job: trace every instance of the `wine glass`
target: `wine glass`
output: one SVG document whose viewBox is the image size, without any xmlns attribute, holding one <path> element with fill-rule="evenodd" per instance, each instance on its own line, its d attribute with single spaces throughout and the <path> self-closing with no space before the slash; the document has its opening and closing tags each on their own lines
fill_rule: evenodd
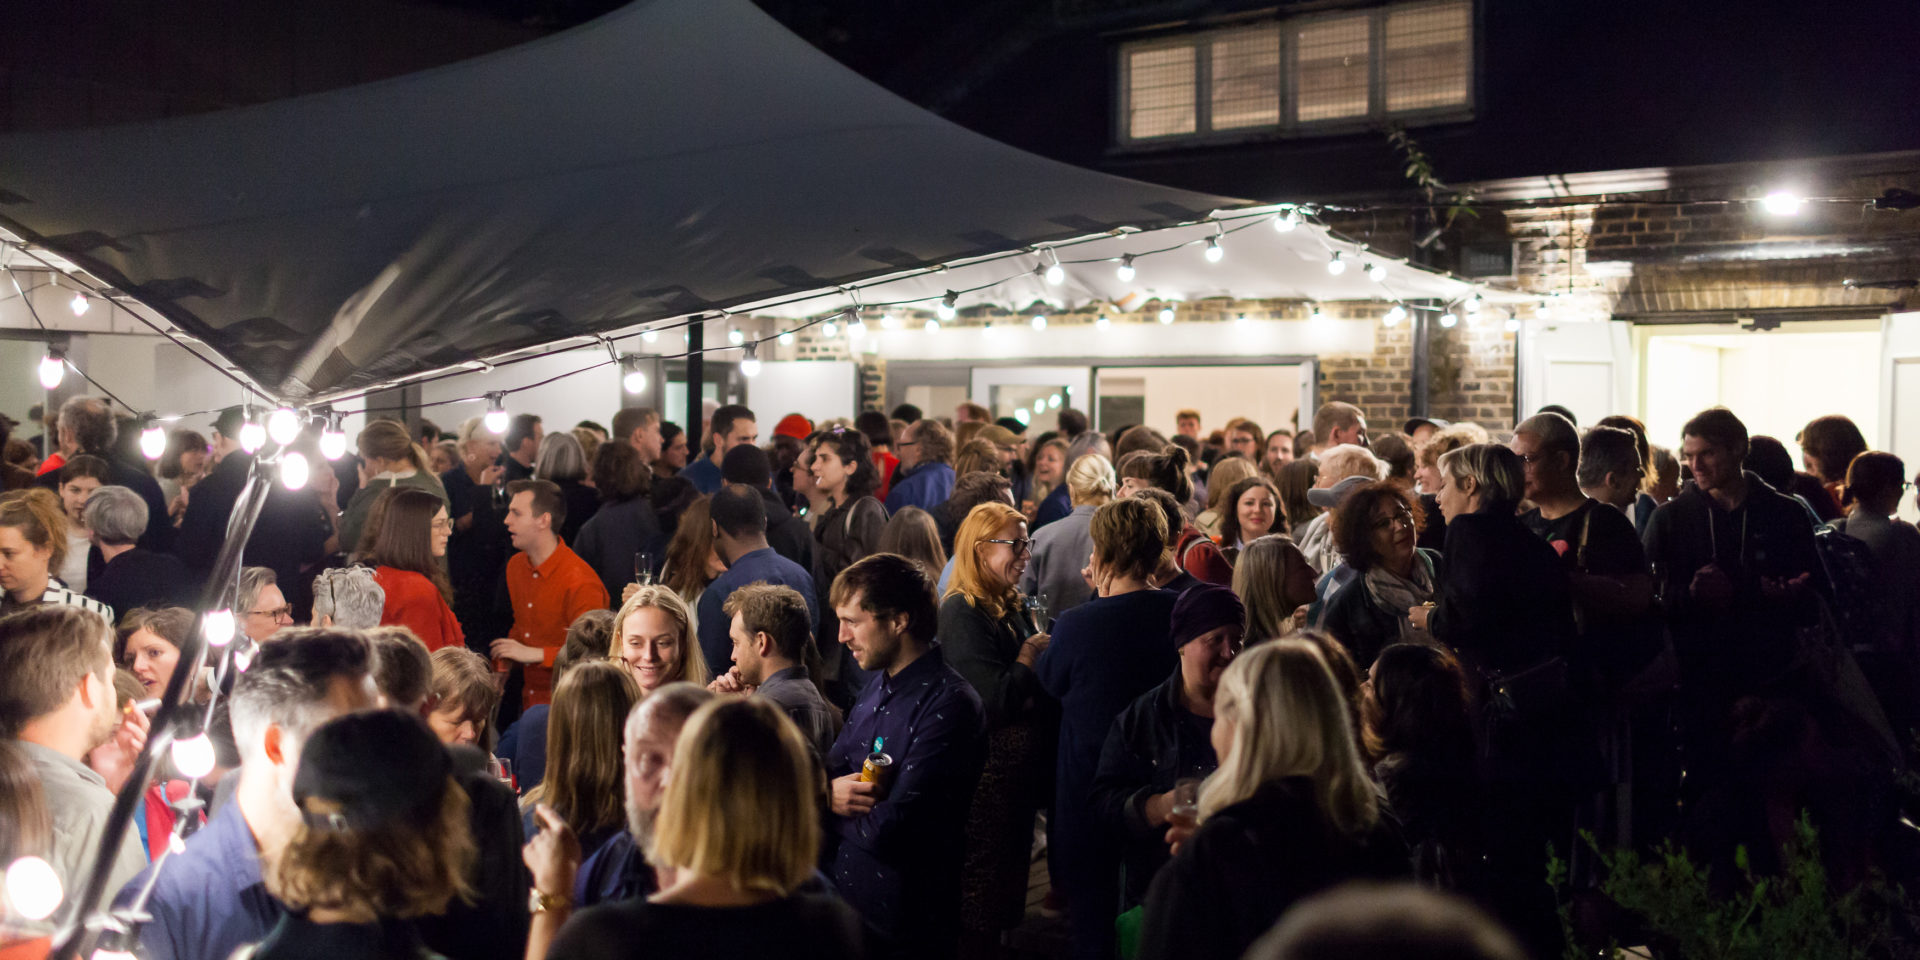
<svg viewBox="0 0 1920 960">
<path fill-rule="evenodd" d="M 1036 592 L 1024 598 L 1023 604 L 1029 616 L 1032 627 L 1036 633 L 1050 633 L 1050 616 L 1049 605 L 1043 593 Z"/>
<path fill-rule="evenodd" d="M 655 579 L 653 554 L 649 551 L 641 551 L 634 554 L 634 581 L 643 586 L 652 585 Z"/>
</svg>

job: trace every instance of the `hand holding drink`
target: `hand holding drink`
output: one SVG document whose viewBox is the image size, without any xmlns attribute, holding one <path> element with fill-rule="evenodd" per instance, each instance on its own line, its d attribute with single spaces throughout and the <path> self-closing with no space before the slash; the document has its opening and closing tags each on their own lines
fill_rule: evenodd
<svg viewBox="0 0 1920 960">
<path fill-rule="evenodd" d="M 1199 808 L 1198 795 L 1200 779 L 1186 778 L 1177 781 L 1169 795 L 1170 801 L 1166 839 L 1173 853 L 1177 853 L 1181 844 L 1196 831 Z"/>
</svg>

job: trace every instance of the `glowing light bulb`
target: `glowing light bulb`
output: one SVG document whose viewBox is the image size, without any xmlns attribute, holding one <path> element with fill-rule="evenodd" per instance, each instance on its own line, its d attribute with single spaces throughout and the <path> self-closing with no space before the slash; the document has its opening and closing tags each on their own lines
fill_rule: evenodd
<svg viewBox="0 0 1920 960">
<path fill-rule="evenodd" d="M 982 327 L 982 334 L 988 339 L 996 339 L 998 332 L 996 325 L 990 320 Z"/>
<path fill-rule="evenodd" d="M 864 321 L 856 319 L 848 326 L 848 335 L 851 340 L 858 340 L 864 338 L 867 332 L 867 327 Z"/>
<path fill-rule="evenodd" d="M 838 332 L 838 326 L 833 320 L 828 320 L 821 325 L 821 333 L 824 338 L 831 339 L 837 336 Z"/>
<path fill-rule="evenodd" d="M 929 318 L 923 326 L 923 330 L 930 334 L 935 334 L 941 331 L 941 325 L 939 320 Z"/>
<path fill-rule="evenodd" d="M 61 881 L 51 866 L 39 857 L 25 856 L 16 860 L 7 867 L 5 875 L 5 887 L 8 901 L 14 911 L 30 920 L 40 921 L 50 917 L 59 906 L 64 897 Z"/>
<path fill-rule="evenodd" d="M 185 840 L 177 833 L 169 834 L 168 841 L 168 851 L 176 856 L 185 852 Z"/>
<path fill-rule="evenodd" d="M 279 456 L 279 466 L 281 482 L 286 489 L 293 491 L 304 489 L 310 478 L 310 464 L 304 455 L 296 451 L 286 451 Z"/>
<path fill-rule="evenodd" d="M 756 377 L 761 372 L 762 363 L 757 357 L 757 343 L 751 343 L 746 346 L 744 354 L 740 364 L 740 372 L 747 377 Z"/>
<path fill-rule="evenodd" d="M 1387 271 L 1384 265 L 1376 261 L 1370 262 L 1365 266 L 1365 272 L 1369 279 L 1375 282 L 1383 282 L 1387 276 Z"/>
<path fill-rule="evenodd" d="M 1030 425 L 1031 420 L 1031 416 L 1026 409 L 1024 407 L 1016 409 L 1013 413 L 1013 417 L 1024 426 Z"/>
<path fill-rule="evenodd" d="M 1294 208 L 1288 208 L 1275 219 L 1274 225 L 1277 232 L 1284 233 L 1293 231 L 1299 224 L 1300 220 L 1298 211 Z"/>
<path fill-rule="evenodd" d="M 1477 294 L 1466 301 L 1465 308 L 1467 313 L 1471 315 L 1480 313 L 1484 306 L 1484 301 L 1481 295 Z"/>
<path fill-rule="evenodd" d="M 142 453 L 149 460 L 158 460 L 165 451 L 167 439 L 165 431 L 155 422 L 149 421 L 142 431 L 139 442 Z"/>
<path fill-rule="evenodd" d="M 1451 329 L 1458 323 L 1458 316 L 1450 311 L 1442 315 L 1439 320 L 1441 327 Z"/>
<path fill-rule="evenodd" d="M 1056 261 L 1045 269 L 1044 278 L 1048 284 L 1057 286 L 1062 284 L 1065 279 L 1065 272 L 1063 266 Z"/>
<path fill-rule="evenodd" d="M 50 391 L 56 389 L 64 379 L 65 363 L 63 355 L 56 351 L 50 351 L 41 358 L 38 365 L 38 379 L 43 388 Z"/>
<path fill-rule="evenodd" d="M 1395 303 L 1382 318 L 1383 325 L 1389 327 L 1395 326 L 1407 317 L 1407 312 L 1403 305 Z"/>
<path fill-rule="evenodd" d="M 1048 324 L 1048 318 L 1043 314 L 1036 314 L 1031 318 L 1030 325 L 1036 331 L 1042 331 L 1046 329 Z"/>
<path fill-rule="evenodd" d="M 488 394 L 488 409 L 483 418 L 483 425 L 491 432 L 497 434 L 504 434 L 508 428 L 510 422 L 510 418 L 504 406 L 504 393 L 497 392 Z"/>
<path fill-rule="evenodd" d="M 319 439 L 319 451 L 324 458 L 330 461 L 337 460 L 345 454 L 347 447 L 347 437 L 339 427 L 337 414 L 323 431 Z"/>
<path fill-rule="evenodd" d="M 623 390 L 630 394 L 638 394 L 645 390 L 648 382 L 646 374 L 642 368 L 640 358 L 627 356 L 621 359 L 621 364 L 623 368 L 622 381 Z"/>
<path fill-rule="evenodd" d="M 263 447 L 267 438 L 267 432 L 264 426 L 256 420 L 251 408 L 248 408 L 242 425 L 239 432 L 239 443 L 245 453 L 253 454 Z"/>
<path fill-rule="evenodd" d="M 1096 329 L 1102 332 L 1109 330 L 1111 323 L 1110 318 L 1104 315 L 1099 315 L 1095 322 Z"/>
<path fill-rule="evenodd" d="M 1786 190 L 1778 190 L 1767 193 L 1760 202 L 1767 213 L 1777 216 L 1791 216 L 1799 213 L 1805 202 L 1804 198 L 1794 192 Z"/>
<path fill-rule="evenodd" d="M 76 317 L 84 315 L 90 308 L 91 304 L 89 298 L 83 293 L 76 293 L 73 298 L 69 301 L 69 306 L 72 312 Z"/>
<path fill-rule="evenodd" d="M 1124 283 L 1132 281 L 1136 275 L 1136 270 L 1133 263 L 1134 255 L 1129 254 L 1123 256 L 1116 270 L 1117 279 Z"/>
<path fill-rule="evenodd" d="M 1319 323 L 1327 321 L 1329 318 L 1320 305 L 1314 304 L 1309 315 L 1310 322 Z"/>
<path fill-rule="evenodd" d="M 957 314 L 957 298 L 958 294 L 949 290 L 935 310 L 937 318 L 942 321 L 952 321 Z"/>
<path fill-rule="evenodd" d="M 1058 409 L 1062 404 L 1062 395 L 1058 393 L 1053 393 L 1047 399 L 1047 404 L 1050 409 Z"/>
<path fill-rule="evenodd" d="M 657 330 L 646 330 L 640 335 L 644 343 L 656 343 L 659 335 Z"/>
<path fill-rule="evenodd" d="M 1208 239 L 1204 252 L 1205 259 L 1211 263 L 1219 263 L 1223 259 L 1224 251 L 1217 237 Z"/>
<path fill-rule="evenodd" d="M 900 321 L 898 317 L 891 313 L 883 313 L 881 319 L 881 325 L 884 330 L 897 330 L 900 326 Z"/>
<path fill-rule="evenodd" d="M 173 741 L 170 752 L 173 763 L 177 770 L 190 779 L 198 779 L 206 776 L 212 772 L 216 760 L 214 748 L 206 734 L 202 732 L 192 737 Z"/>
<path fill-rule="evenodd" d="M 1238 324 L 1245 325 L 1249 320 L 1248 316 L 1245 312 L 1236 313 L 1235 322 Z"/>
<path fill-rule="evenodd" d="M 1159 322 L 1164 325 L 1169 325 L 1173 323 L 1175 319 L 1175 310 L 1171 307 L 1164 307 L 1158 314 Z"/>
<path fill-rule="evenodd" d="M 744 341 L 744 334 L 737 328 L 730 328 L 727 335 L 730 344 L 736 346 L 741 345 Z"/>
<path fill-rule="evenodd" d="M 1327 265 L 1327 270 L 1329 274 L 1337 276 L 1344 273 L 1347 265 L 1340 252 L 1333 252 Z"/>
<path fill-rule="evenodd" d="M 266 426 L 268 435 L 276 444 L 285 445 L 297 438 L 300 428 L 300 420 L 295 411 L 287 407 L 279 407 L 269 415 Z"/>
<path fill-rule="evenodd" d="M 778 339 L 778 343 L 782 346 L 791 346 L 794 341 L 794 334 L 790 331 L 780 333 Z"/>
<path fill-rule="evenodd" d="M 1510 311 L 1504 323 L 1504 329 L 1509 333 L 1516 333 L 1520 331 L 1522 325 L 1515 314 Z"/>
<path fill-rule="evenodd" d="M 220 609 L 206 613 L 203 618 L 203 630 L 207 643 L 213 647 L 224 647 L 234 639 L 236 627 L 236 619 L 231 609 Z"/>
</svg>

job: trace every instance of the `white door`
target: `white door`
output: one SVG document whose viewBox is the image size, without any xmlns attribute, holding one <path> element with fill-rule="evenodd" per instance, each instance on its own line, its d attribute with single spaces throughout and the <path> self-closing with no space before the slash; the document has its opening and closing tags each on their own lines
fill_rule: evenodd
<svg viewBox="0 0 1920 960">
<path fill-rule="evenodd" d="M 1910 478 L 1920 467 L 1920 312 L 1888 315 L 1883 321 L 1882 374 L 1880 390 L 1881 424 L 1878 436 L 1870 438 L 1876 449 L 1887 450 L 1902 458 L 1907 466 Z M 1901 503 L 1900 516 L 1910 521 L 1920 520 L 1920 508 L 1916 508 L 1914 496 L 1904 496 Z"/>
<path fill-rule="evenodd" d="M 1605 416 L 1632 411 L 1635 406 L 1633 350 L 1629 324 L 1623 321 L 1546 321 L 1535 319 L 1526 321 L 1520 336 L 1520 407 L 1523 418 L 1545 405 L 1558 404 L 1573 410 L 1581 425 L 1589 425 Z"/>
</svg>

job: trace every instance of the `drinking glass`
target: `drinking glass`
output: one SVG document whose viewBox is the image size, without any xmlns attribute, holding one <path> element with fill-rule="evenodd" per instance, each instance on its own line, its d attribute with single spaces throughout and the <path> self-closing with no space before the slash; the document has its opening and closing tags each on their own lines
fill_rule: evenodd
<svg viewBox="0 0 1920 960">
<path fill-rule="evenodd" d="M 1049 605 L 1043 593 L 1037 592 L 1024 598 L 1023 604 L 1029 616 L 1031 624 L 1036 633 L 1050 633 L 1050 616 Z"/>
<path fill-rule="evenodd" d="M 1199 807 L 1199 788 L 1202 781 L 1196 778 L 1183 778 L 1176 781 L 1174 786 L 1172 803 L 1169 814 L 1170 820 L 1184 827 L 1191 828 L 1196 824 Z"/>
<path fill-rule="evenodd" d="M 504 479 L 494 484 L 491 489 L 491 501 L 493 508 L 497 511 L 504 511 L 510 501 L 507 491 L 507 486 Z"/>
<path fill-rule="evenodd" d="M 488 762 L 488 771 L 495 779 L 506 785 L 513 786 L 515 781 L 510 760 L 490 756 Z"/>
<path fill-rule="evenodd" d="M 650 551 L 642 551 L 636 553 L 634 557 L 634 581 L 643 586 L 654 584 L 654 558 Z"/>
</svg>

